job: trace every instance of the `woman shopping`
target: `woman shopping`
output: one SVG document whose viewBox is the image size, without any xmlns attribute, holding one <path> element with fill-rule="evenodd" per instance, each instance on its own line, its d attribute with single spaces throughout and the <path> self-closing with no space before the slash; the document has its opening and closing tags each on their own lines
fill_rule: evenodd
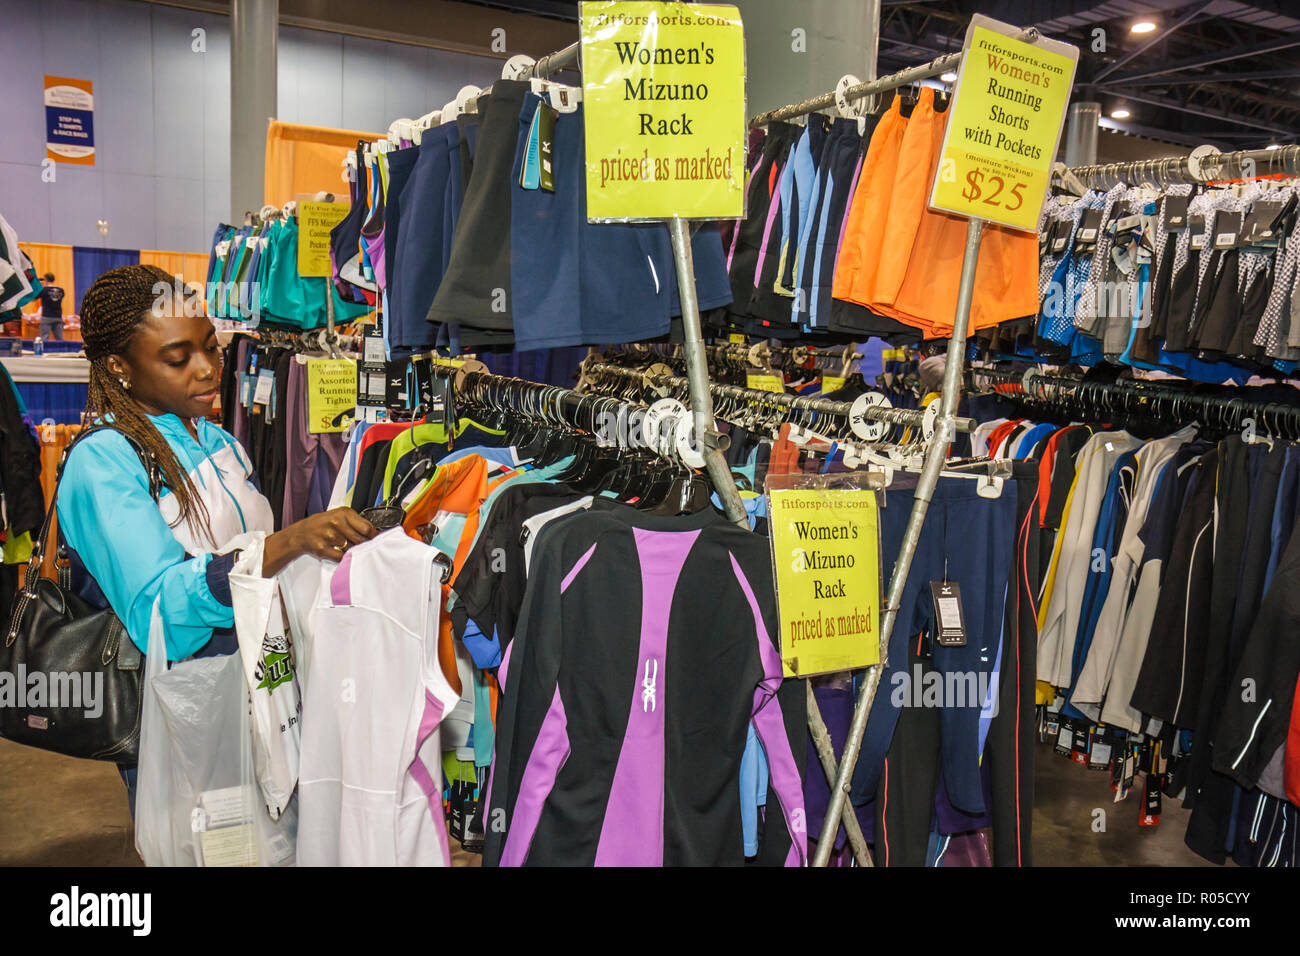
<svg viewBox="0 0 1300 956">
<path fill-rule="evenodd" d="M 317 514 L 275 533 L 270 505 L 257 488 L 249 457 L 234 437 L 206 419 L 220 391 L 221 354 L 212 322 L 172 298 L 173 278 L 156 266 L 132 265 L 105 272 L 87 291 L 82 302 L 82 333 L 91 367 L 86 422 L 112 425 L 78 442 L 69 454 L 57 501 L 59 529 L 69 548 L 76 588 L 91 603 L 111 606 L 140 650 L 146 654 L 153 615 L 160 615 L 169 660 L 233 653 L 237 650 L 229 575 L 240 553 L 229 546 L 240 535 L 264 533 L 261 574 L 269 578 L 300 555 L 338 560 L 348 548 L 377 534 L 375 528 L 348 507 Z M 151 460 L 161 477 L 161 488 L 153 488 L 143 459 Z M 134 770 L 123 770 L 134 805 Z"/>
</svg>

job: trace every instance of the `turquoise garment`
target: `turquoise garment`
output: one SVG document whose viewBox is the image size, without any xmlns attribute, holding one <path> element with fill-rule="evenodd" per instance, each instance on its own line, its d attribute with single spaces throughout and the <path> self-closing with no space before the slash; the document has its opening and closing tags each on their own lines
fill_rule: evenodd
<svg viewBox="0 0 1300 956">
<path fill-rule="evenodd" d="M 201 547 L 185 525 L 170 526 L 163 513 L 175 514 L 178 506 L 169 490 L 156 503 L 149 493 L 147 476 L 135 451 L 121 433 L 105 430 L 79 442 L 67 461 L 57 500 L 60 531 L 125 626 L 133 642 L 146 653 L 155 601 L 165 630 L 169 659 L 178 660 L 192 655 L 210 640 L 215 629 L 234 626 L 227 581 L 219 579 L 225 601 L 214 595 L 207 571 L 215 546 Z M 233 436 L 207 421 L 197 421 L 198 441 L 191 437 L 179 416 L 149 416 L 188 473 L 208 512 L 213 536 L 220 545 L 243 531 L 272 531 L 270 507 L 251 481 L 251 463 Z"/>
</svg>

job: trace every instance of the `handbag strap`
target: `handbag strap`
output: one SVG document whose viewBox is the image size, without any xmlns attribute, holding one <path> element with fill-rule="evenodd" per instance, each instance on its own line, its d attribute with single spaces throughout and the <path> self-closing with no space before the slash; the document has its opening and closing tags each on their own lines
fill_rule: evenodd
<svg viewBox="0 0 1300 956">
<path fill-rule="evenodd" d="M 128 442 L 136 453 L 148 476 L 150 494 L 155 501 L 159 500 L 163 484 L 161 468 L 152 452 L 146 450 L 136 439 L 110 424 L 100 423 L 83 429 L 64 451 L 58 464 L 55 488 L 41 528 L 39 538 L 34 542 L 27 569 L 23 591 L 30 597 L 35 597 L 35 590 L 56 510 L 58 492 L 69 455 L 77 444 L 94 433 L 106 430 L 118 431 Z M 60 557 L 66 556 L 66 549 L 59 545 L 58 552 Z M 64 589 L 69 586 L 67 582 L 60 581 Z"/>
</svg>

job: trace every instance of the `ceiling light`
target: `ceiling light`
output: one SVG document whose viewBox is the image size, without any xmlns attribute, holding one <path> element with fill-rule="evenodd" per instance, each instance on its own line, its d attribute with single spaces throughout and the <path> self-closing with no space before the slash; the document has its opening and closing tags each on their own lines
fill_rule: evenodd
<svg viewBox="0 0 1300 956">
<path fill-rule="evenodd" d="M 1156 29 L 1156 25 L 1153 21 L 1144 20 L 1134 23 L 1131 27 L 1131 32 L 1138 34 L 1144 34 L 1152 32 Z"/>
<path fill-rule="evenodd" d="M 1129 118 L 1131 114 L 1129 110 L 1124 108 L 1117 108 L 1111 112 L 1111 118 L 1120 120 Z"/>
<path fill-rule="evenodd" d="M 951 71 L 943 73 L 940 77 L 940 81 L 947 83 L 955 82 L 958 78 L 958 73 Z"/>
</svg>

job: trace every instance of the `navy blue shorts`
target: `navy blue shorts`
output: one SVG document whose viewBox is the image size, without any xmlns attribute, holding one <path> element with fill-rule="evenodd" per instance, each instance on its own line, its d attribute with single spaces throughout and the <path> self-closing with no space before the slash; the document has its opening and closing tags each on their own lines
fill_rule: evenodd
<svg viewBox="0 0 1300 956">
<path fill-rule="evenodd" d="M 389 339 L 395 356 L 401 347 L 423 351 L 435 344 L 437 330 L 426 321 L 426 315 L 441 282 L 449 253 L 446 248 L 445 202 L 451 170 L 450 152 L 458 147 L 458 130 L 454 123 L 424 131 L 418 155 L 400 197 L 400 226 L 396 241 L 390 249 L 388 300 Z M 394 208 L 391 179 L 387 209 Z"/>
</svg>

